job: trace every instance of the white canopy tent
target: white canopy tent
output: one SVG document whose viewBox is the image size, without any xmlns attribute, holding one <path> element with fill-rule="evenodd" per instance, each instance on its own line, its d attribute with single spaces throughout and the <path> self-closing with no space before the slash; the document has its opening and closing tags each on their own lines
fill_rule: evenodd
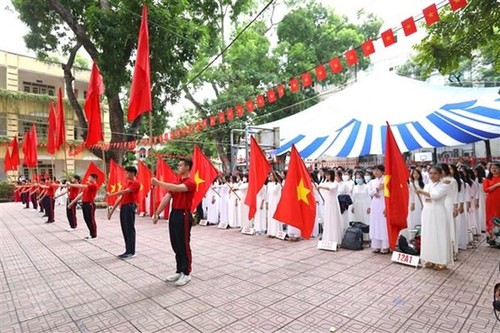
<svg viewBox="0 0 500 333">
<path fill-rule="evenodd" d="M 343 157 L 354 157 L 372 154 L 383 154 L 385 146 L 386 121 L 390 123 L 393 133 L 402 152 L 416 149 L 458 145 L 500 137 L 500 100 L 497 88 L 467 88 L 439 86 L 399 76 L 392 72 L 373 73 L 306 110 L 286 118 L 259 126 L 267 128 L 280 127 L 281 146 L 275 153 L 279 155 L 289 151 L 293 143 L 304 159 L 314 160 L 324 155 Z"/>
</svg>

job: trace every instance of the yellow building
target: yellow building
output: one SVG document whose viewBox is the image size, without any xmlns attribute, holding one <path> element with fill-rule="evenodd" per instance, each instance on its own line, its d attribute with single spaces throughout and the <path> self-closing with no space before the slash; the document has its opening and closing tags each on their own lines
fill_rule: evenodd
<svg viewBox="0 0 500 333">
<path fill-rule="evenodd" d="M 57 91 L 62 87 L 63 99 L 67 96 L 63 70 L 60 63 L 48 62 L 43 62 L 31 57 L 0 51 L 0 165 L 1 169 L 0 180 L 10 179 L 15 180 L 22 175 L 30 177 L 30 170 L 20 164 L 18 172 L 10 171 L 7 176 L 3 171 L 3 162 L 7 142 L 11 141 L 13 137 L 17 136 L 19 141 L 19 152 L 22 165 L 23 157 L 21 146 L 23 135 L 27 129 L 31 128 L 32 124 L 36 125 L 39 143 L 47 143 L 49 101 L 52 97 L 55 106 Z M 39 147 L 38 154 L 38 168 L 41 175 L 47 173 L 63 179 L 67 173 L 83 175 L 90 161 L 95 160 L 100 164 L 100 159 L 86 149 L 75 157 L 69 154 L 72 148 L 83 141 L 81 136 L 82 130 L 79 126 L 76 115 L 65 98 L 66 147 L 66 152 L 63 148 L 53 156 L 47 153 L 46 147 Z M 72 88 L 81 105 L 83 104 L 90 76 L 90 70 L 74 68 L 72 73 L 75 78 Z M 109 115 L 105 108 L 101 108 L 103 114 L 104 138 L 108 143 L 110 138 Z"/>
</svg>

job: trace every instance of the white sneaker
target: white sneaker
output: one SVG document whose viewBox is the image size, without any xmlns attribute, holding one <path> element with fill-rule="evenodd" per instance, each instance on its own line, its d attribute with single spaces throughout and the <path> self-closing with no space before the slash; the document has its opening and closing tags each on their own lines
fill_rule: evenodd
<svg viewBox="0 0 500 333">
<path fill-rule="evenodd" d="M 191 277 L 190 275 L 186 275 L 182 274 L 181 276 L 175 283 L 176 286 L 183 286 L 187 284 L 187 283 L 191 281 Z"/>
<path fill-rule="evenodd" d="M 71 232 L 76 230 L 76 228 L 70 228 L 66 229 L 67 232 Z"/>
<path fill-rule="evenodd" d="M 164 280 L 167 282 L 175 282 L 179 280 L 183 274 L 181 273 L 177 273 L 170 275 Z"/>
</svg>

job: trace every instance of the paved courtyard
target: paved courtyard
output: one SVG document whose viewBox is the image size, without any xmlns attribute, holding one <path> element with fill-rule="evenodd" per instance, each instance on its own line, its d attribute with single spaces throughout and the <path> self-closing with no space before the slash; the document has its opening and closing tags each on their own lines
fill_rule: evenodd
<svg viewBox="0 0 500 333">
<path fill-rule="evenodd" d="M 451 270 L 438 272 L 426 269 L 418 269 L 391 263 L 390 256 L 372 254 L 370 250 L 327 252 L 316 250 L 316 240 L 292 242 L 241 234 L 236 230 L 197 226 L 192 231 L 193 266 L 192 281 L 182 288 L 162 280 L 175 271 L 165 220 L 154 226 L 149 218 L 137 217 L 137 257 L 124 261 L 115 257 L 125 251 L 117 214 L 108 222 L 104 210 L 97 210 L 98 236 L 97 240 L 85 241 L 87 229 L 78 210 L 79 228 L 73 232 L 64 231 L 68 227 L 63 206 L 56 206 L 56 223 L 46 224 L 38 212 L 22 209 L 21 203 L 2 203 L 0 207 L 1 270 L 0 332 L 309 332 L 476 332 L 480 333 L 499 332 L 500 328 L 492 309 L 493 285 L 500 281 L 499 268 L 500 251 L 486 246 L 483 242 L 476 248 L 461 253 L 460 259 Z"/>
</svg>

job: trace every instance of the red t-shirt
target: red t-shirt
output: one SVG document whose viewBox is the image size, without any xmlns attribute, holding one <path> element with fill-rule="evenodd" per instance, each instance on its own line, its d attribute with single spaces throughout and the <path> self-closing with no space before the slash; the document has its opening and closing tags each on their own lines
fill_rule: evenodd
<svg viewBox="0 0 500 333">
<path fill-rule="evenodd" d="M 77 196 L 80 190 L 79 188 L 73 187 L 69 187 L 68 194 L 68 198 L 71 200 L 75 199 Z"/>
<path fill-rule="evenodd" d="M 137 203 L 138 199 L 138 194 L 141 186 L 139 182 L 135 180 L 131 181 L 129 180 L 125 189 L 129 189 L 132 191 L 130 192 L 124 193 L 122 196 L 121 205 L 129 204 L 133 203 Z"/>
<path fill-rule="evenodd" d="M 86 187 L 83 191 L 82 202 L 93 202 L 96 196 L 98 188 L 96 183 L 87 183 L 87 189 Z"/>
<path fill-rule="evenodd" d="M 172 209 L 185 210 L 191 210 L 192 201 L 195 193 L 196 188 L 196 184 L 190 177 L 184 178 L 179 177 L 174 184 L 185 184 L 189 190 L 185 192 L 170 192 L 172 196 Z"/>
<path fill-rule="evenodd" d="M 48 186 L 46 194 L 46 196 L 50 197 L 54 196 L 55 190 L 55 183 L 46 183 L 46 186 Z"/>
</svg>

